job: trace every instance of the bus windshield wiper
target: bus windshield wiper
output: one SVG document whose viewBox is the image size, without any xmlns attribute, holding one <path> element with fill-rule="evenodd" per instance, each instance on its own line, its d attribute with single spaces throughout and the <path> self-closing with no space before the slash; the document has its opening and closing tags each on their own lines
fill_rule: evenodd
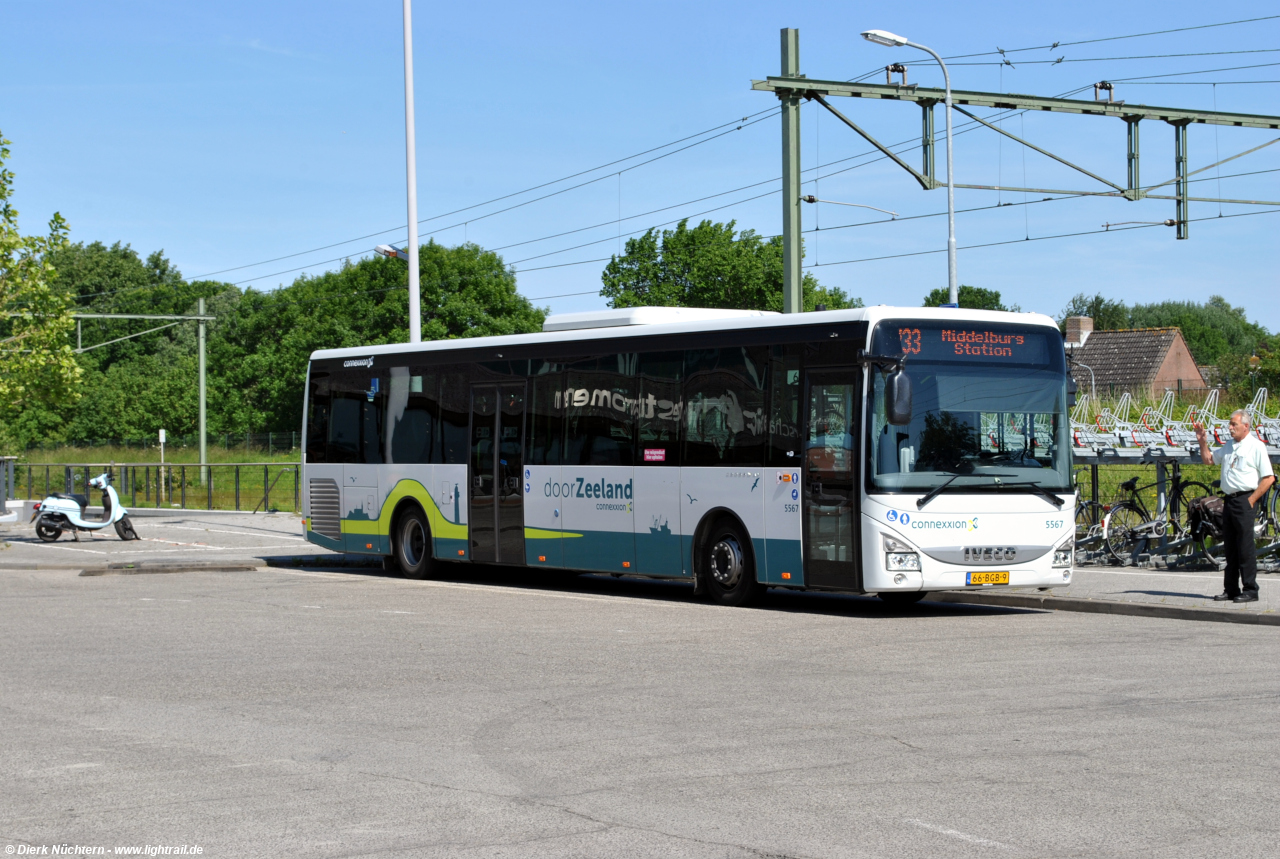
<svg viewBox="0 0 1280 859">
<path fill-rule="evenodd" d="M 1016 483 L 999 483 L 1000 488 L 1009 486 L 1026 487 L 1034 494 L 1044 498 L 1052 503 L 1060 510 L 1066 501 L 1063 498 L 1033 482 L 1018 482 Z"/>
<path fill-rule="evenodd" d="M 943 493 L 958 477 L 965 476 L 990 477 L 997 478 L 1008 476 L 1016 476 L 1011 474 L 1007 475 L 999 474 L 992 475 L 986 474 L 977 474 L 972 471 L 967 471 L 963 472 L 943 472 L 951 475 L 948 479 L 917 501 L 917 508 L 921 509 L 939 495 Z"/>
</svg>

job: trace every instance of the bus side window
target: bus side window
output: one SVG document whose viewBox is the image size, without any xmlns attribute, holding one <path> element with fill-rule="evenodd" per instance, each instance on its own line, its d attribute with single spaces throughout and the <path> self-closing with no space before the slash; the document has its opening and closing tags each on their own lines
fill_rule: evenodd
<svg viewBox="0 0 1280 859">
<path fill-rule="evenodd" d="M 391 367 L 390 374 L 385 430 L 387 439 L 388 463 L 419 464 L 430 463 L 436 426 L 435 378 L 421 368 Z"/>
<path fill-rule="evenodd" d="M 685 441 L 683 466 L 763 465 L 766 440 L 765 397 L 768 370 L 767 349 L 751 347 L 726 347 L 722 349 L 690 350 L 686 353 L 685 409 Z"/>
<path fill-rule="evenodd" d="M 566 402 L 566 440 L 564 465 L 632 465 L 634 444 L 634 412 L 636 405 L 636 353 L 624 353 L 576 362 L 566 371 L 562 401 Z"/>
<path fill-rule="evenodd" d="M 382 410 L 384 402 L 381 389 L 383 380 L 367 371 L 344 371 L 333 376 L 328 439 L 326 455 L 327 461 L 333 463 L 357 463 L 376 464 L 382 462 Z"/>
<path fill-rule="evenodd" d="M 564 406 L 563 401 L 564 375 L 561 371 L 561 365 L 548 361 L 534 360 L 531 374 L 530 428 L 527 437 L 526 463 L 530 465 L 559 465 L 562 459 Z"/>
<path fill-rule="evenodd" d="M 679 433 L 683 410 L 681 385 L 683 376 L 684 353 L 680 352 L 641 353 L 638 364 L 639 388 L 636 415 L 638 455 L 636 465 L 659 465 L 676 466 L 680 464 Z"/>
<path fill-rule="evenodd" d="M 327 463 L 327 450 L 331 402 L 330 377 L 328 373 L 319 373 L 312 371 L 309 383 L 310 390 L 308 397 L 309 408 L 307 420 L 306 461 L 310 463 Z"/>
<path fill-rule="evenodd" d="M 799 466 L 802 446 L 800 431 L 801 403 L 800 368 L 801 344 L 771 346 L 769 379 L 770 385 L 770 438 L 767 465 L 774 467 Z"/>
<path fill-rule="evenodd" d="M 467 380 L 474 375 L 472 366 L 464 365 L 439 367 L 440 381 L 440 422 L 442 433 L 442 449 L 439 461 L 445 464 L 467 464 L 469 460 L 469 429 L 470 393 Z"/>
</svg>

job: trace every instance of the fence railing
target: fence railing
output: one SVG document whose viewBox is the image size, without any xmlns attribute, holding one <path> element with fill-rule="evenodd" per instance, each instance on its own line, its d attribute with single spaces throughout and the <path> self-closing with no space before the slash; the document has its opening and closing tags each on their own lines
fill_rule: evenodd
<svg viewBox="0 0 1280 859">
<path fill-rule="evenodd" d="M 300 512 L 300 463 L 235 463 L 162 465 L 151 463 L 16 463 L 9 484 L 10 497 L 44 498 L 52 492 L 89 494 L 88 480 L 106 472 L 122 503 L 131 508 L 155 508 L 264 511 L 285 509 Z M 90 495 L 90 503 L 96 504 L 99 499 Z"/>
<path fill-rule="evenodd" d="M 212 434 L 207 437 L 208 447 L 226 450 L 262 450 L 269 454 L 299 450 L 302 435 L 296 431 L 283 432 L 237 433 Z M 110 447 L 145 450 L 159 447 L 158 439 L 153 436 L 147 438 L 117 439 L 88 439 L 49 443 L 42 441 L 27 445 L 26 451 L 59 450 L 65 448 L 89 449 Z M 197 448 L 199 444 L 199 435 L 169 435 L 166 445 L 169 449 L 184 448 Z"/>
</svg>

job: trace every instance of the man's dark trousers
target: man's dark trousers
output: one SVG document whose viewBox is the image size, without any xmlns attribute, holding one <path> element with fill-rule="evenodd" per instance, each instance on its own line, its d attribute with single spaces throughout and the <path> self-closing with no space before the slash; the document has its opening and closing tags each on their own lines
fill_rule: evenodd
<svg viewBox="0 0 1280 859">
<path fill-rule="evenodd" d="M 1243 591 L 1257 595 L 1259 590 L 1256 577 L 1257 569 L 1254 529 L 1255 511 L 1249 502 L 1249 492 L 1226 497 L 1224 508 L 1224 545 L 1226 560 L 1224 576 L 1224 591 L 1235 596 Z"/>
</svg>

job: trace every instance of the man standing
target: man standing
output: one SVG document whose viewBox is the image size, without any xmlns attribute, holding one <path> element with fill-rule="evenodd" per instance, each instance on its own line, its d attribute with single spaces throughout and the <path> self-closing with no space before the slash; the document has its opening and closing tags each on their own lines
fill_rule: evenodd
<svg viewBox="0 0 1280 859">
<path fill-rule="evenodd" d="M 1224 519 L 1224 545 L 1226 560 L 1223 593 L 1212 598 L 1216 601 L 1252 602 L 1258 600 L 1257 567 L 1254 528 L 1255 508 L 1275 479 L 1265 445 L 1251 431 L 1250 419 L 1244 410 L 1237 410 L 1231 416 L 1229 426 L 1231 440 L 1211 454 L 1204 426 L 1197 423 L 1196 432 L 1202 463 L 1221 465 L 1220 487 L 1225 496 Z"/>
</svg>

